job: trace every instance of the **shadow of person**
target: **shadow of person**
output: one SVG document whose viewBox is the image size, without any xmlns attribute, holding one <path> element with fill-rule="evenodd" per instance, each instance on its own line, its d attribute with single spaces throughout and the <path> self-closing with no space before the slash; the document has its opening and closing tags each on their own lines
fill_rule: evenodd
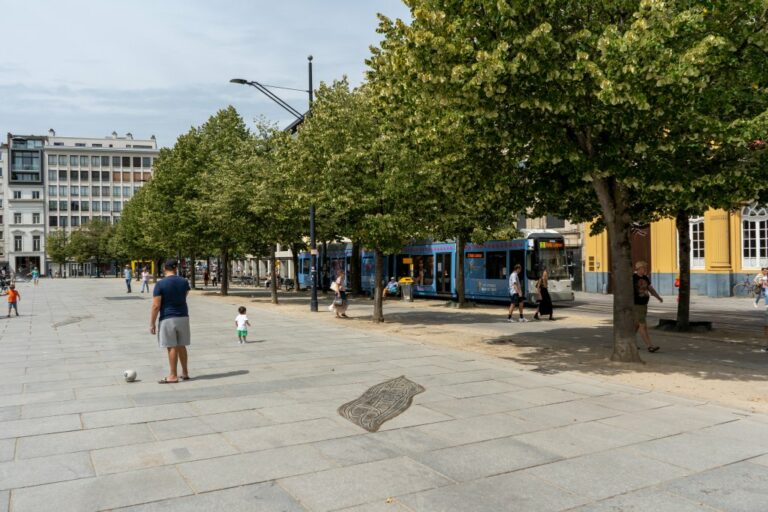
<svg viewBox="0 0 768 512">
<path fill-rule="evenodd" d="M 250 372 L 247 370 L 236 370 L 238 371 L 233 371 L 215 374 L 206 374 L 192 377 L 190 380 L 192 381 L 201 380 L 207 380 L 223 378 L 231 377 L 235 376 L 248 374 Z"/>
</svg>

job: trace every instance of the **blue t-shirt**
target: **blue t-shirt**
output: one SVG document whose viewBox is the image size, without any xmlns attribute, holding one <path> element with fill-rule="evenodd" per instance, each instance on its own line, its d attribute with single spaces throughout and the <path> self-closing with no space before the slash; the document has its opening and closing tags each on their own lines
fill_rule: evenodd
<svg viewBox="0 0 768 512">
<path fill-rule="evenodd" d="M 188 309 L 186 300 L 186 296 L 190 288 L 188 281 L 180 276 L 174 275 L 162 278 L 155 286 L 153 292 L 154 297 L 161 297 L 160 321 L 173 317 L 188 317 Z"/>
</svg>

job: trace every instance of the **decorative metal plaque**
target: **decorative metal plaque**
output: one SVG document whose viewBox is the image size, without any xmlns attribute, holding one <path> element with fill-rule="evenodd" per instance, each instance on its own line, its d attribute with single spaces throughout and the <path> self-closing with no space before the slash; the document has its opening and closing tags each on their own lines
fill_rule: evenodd
<svg viewBox="0 0 768 512">
<path fill-rule="evenodd" d="M 376 432 L 383 423 L 399 415 L 410 407 L 414 396 L 425 391 L 424 387 L 408 379 L 404 375 L 400 377 L 378 384 L 368 389 L 362 396 L 339 407 L 338 412 L 341 416 L 370 432 Z"/>
</svg>

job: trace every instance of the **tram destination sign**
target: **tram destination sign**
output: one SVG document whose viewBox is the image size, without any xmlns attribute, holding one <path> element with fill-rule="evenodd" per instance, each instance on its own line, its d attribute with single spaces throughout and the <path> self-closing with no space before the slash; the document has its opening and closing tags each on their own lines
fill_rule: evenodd
<svg viewBox="0 0 768 512">
<path fill-rule="evenodd" d="M 539 248 L 542 249 L 559 249 L 564 247 L 564 242 L 562 241 L 540 241 L 539 244 Z"/>
</svg>

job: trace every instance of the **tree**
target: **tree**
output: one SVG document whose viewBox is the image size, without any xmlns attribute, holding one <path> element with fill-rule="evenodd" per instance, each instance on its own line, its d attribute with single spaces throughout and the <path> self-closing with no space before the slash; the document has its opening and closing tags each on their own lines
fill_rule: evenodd
<svg viewBox="0 0 768 512">
<path fill-rule="evenodd" d="M 506 163 L 508 172 L 536 209 L 579 221 L 597 218 L 608 229 L 614 287 L 614 345 L 611 359 L 624 362 L 641 361 L 635 347 L 630 240 L 631 223 L 655 211 L 654 205 L 641 202 L 647 187 L 663 186 L 671 197 L 689 185 L 669 164 L 679 147 L 712 140 L 735 149 L 765 136 L 767 94 L 757 95 L 744 79 L 757 76 L 766 65 L 766 13 L 762 1 L 722 2 L 639 0 L 564 2 L 553 0 L 454 2 L 446 0 L 408 0 L 413 17 L 412 24 L 382 18 L 380 29 L 386 37 L 371 59 L 372 72 L 388 84 L 385 93 L 396 99 L 406 91 L 419 103 L 437 102 L 445 109 L 470 119 L 471 137 L 513 157 Z M 728 105 L 734 94 L 753 96 L 750 110 L 738 112 Z M 735 79 L 729 94 L 723 95 L 723 80 Z M 730 114 L 724 121 L 716 117 L 725 111 Z"/>
<path fill-rule="evenodd" d="M 57 230 L 49 233 L 46 240 L 46 253 L 52 262 L 59 265 L 59 274 L 64 278 L 64 273 L 62 267 L 68 260 L 68 248 L 69 240 L 65 231 L 63 230 Z"/>
<path fill-rule="evenodd" d="M 96 263 L 97 277 L 100 277 L 100 273 L 101 263 L 110 258 L 110 241 L 114 234 L 114 230 L 112 225 L 99 219 L 96 219 L 80 227 L 81 228 L 72 233 L 68 246 L 68 255 L 81 264 L 93 259 Z"/>
<path fill-rule="evenodd" d="M 409 148 L 398 143 L 396 118 L 381 116 L 384 106 L 380 104 L 377 92 L 371 87 L 364 86 L 352 91 L 345 79 L 329 85 L 321 84 L 311 115 L 305 122 L 297 137 L 299 160 L 307 165 L 307 174 L 315 172 L 316 178 L 305 192 L 313 199 L 335 230 L 375 252 L 376 258 L 373 322 L 383 322 L 383 302 L 382 289 L 384 254 L 396 252 L 421 229 L 413 194 L 413 180 L 409 173 L 416 162 Z"/>
</svg>

